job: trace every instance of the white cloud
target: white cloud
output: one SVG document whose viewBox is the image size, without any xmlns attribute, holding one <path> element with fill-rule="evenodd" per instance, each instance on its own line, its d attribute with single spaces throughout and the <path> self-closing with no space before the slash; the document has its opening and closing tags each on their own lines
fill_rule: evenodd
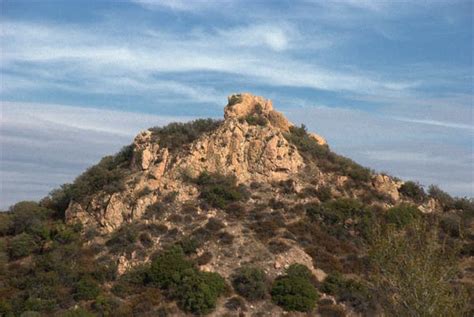
<svg viewBox="0 0 474 317">
<path fill-rule="evenodd" d="M 394 117 L 395 121 L 396 120 L 407 122 L 423 124 L 437 126 L 448 128 L 461 129 L 470 130 L 474 131 L 474 127 L 473 125 L 457 123 L 441 121 L 433 120 L 419 119 L 415 119 L 400 117 Z"/>
<path fill-rule="evenodd" d="M 308 63 L 281 52 L 291 47 L 293 39 L 298 39 L 298 33 L 289 26 L 261 25 L 205 32 L 192 32 L 188 35 L 180 36 L 162 31 L 139 32 L 132 38 L 123 38 L 107 31 L 97 33 L 92 30 L 69 28 L 62 26 L 5 22 L 1 24 L 4 30 L 2 40 L 5 44 L 2 49 L 2 67 L 18 67 L 26 64 L 48 69 L 52 76 L 57 69 L 57 80 L 67 78 L 74 80 L 92 81 L 122 78 L 153 87 L 158 84 L 155 74 L 168 73 L 200 72 L 204 71 L 225 73 L 232 75 L 243 76 L 255 82 L 267 85 L 301 87 L 338 91 L 347 91 L 357 94 L 370 94 L 385 95 L 413 87 L 413 82 L 397 82 L 375 78 L 357 71 L 345 72 L 333 70 L 315 63 Z M 259 49 L 260 45 L 268 46 L 271 50 Z M 233 44 L 232 33 L 237 40 Z M 235 49 L 235 45 L 240 45 L 242 49 Z M 181 94 L 187 89 L 178 89 Z M 21 70 L 27 73 L 28 67 Z"/>
<path fill-rule="evenodd" d="M 135 3 L 144 7 L 145 8 L 150 9 L 165 8 L 177 11 L 187 11 L 185 12 L 207 9 L 214 7 L 217 5 L 221 6 L 223 4 L 234 2 L 231 0 L 170 0 L 131 0 L 131 2 Z"/>
</svg>

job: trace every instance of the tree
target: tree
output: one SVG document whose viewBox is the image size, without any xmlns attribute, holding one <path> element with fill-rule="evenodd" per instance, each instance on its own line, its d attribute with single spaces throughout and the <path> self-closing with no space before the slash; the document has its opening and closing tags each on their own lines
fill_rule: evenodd
<svg viewBox="0 0 474 317">
<path fill-rule="evenodd" d="M 455 257 L 452 251 L 446 249 L 438 240 L 438 228 L 433 228 L 432 224 L 418 220 L 407 226 L 406 230 L 401 231 L 393 227 L 389 227 L 375 234 L 373 244 L 370 251 L 370 257 L 374 270 L 372 281 L 376 288 L 376 292 L 386 314 L 390 316 L 462 316 L 466 305 L 466 295 L 461 291 L 456 291 L 450 283 L 456 272 Z"/>
</svg>

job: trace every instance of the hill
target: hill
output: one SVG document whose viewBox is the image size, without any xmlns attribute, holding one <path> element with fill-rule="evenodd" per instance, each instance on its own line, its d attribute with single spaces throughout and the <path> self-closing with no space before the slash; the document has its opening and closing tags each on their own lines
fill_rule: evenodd
<svg viewBox="0 0 474 317">
<path fill-rule="evenodd" d="M 246 94 L 230 95 L 222 120 L 204 119 L 152 128 L 138 134 L 132 143 L 115 155 L 105 157 L 70 184 L 65 184 L 39 202 L 20 202 L 0 216 L 0 315 L 12 316 L 184 316 L 189 314 L 219 316 L 347 316 L 391 315 L 396 316 L 459 316 L 472 314 L 474 201 L 466 198 L 453 198 L 434 185 L 427 192 L 419 184 L 375 172 L 331 151 L 324 138 L 292 124 L 264 98 Z"/>
</svg>

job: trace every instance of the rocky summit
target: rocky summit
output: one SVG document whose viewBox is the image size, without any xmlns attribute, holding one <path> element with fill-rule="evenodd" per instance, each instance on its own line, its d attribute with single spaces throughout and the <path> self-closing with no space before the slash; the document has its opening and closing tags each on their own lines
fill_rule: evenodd
<svg viewBox="0 0 474 317">
<path fill-rule="evenodd" d="M 201 119 L 186 123 L 175 123 L 142 131 L 117 154 L 105 157 L 70 184 L 65 184 L 39 202 L 20 202 L 0 217 L 1 251 L 0 316 L 186 316 L 190 315 L 235 316 L 466 316 L 472 314 L 474 205 L 471 199 L 452 197 L 434 185 L 426 190 L 416 182 L 402 180 L 361 166 L 352 160 L 334 153 L 323 137 L 292 124 L 265 98 L 243 93 L 229 96 L 223 120 Z"/>
</svg>

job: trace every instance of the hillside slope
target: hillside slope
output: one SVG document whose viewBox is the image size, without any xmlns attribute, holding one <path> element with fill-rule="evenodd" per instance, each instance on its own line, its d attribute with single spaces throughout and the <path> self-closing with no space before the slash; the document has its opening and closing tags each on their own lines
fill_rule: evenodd
<svg viewBox="0 0 474 317">
<path fill-rule="evenodd" d="M 376 315 L 450 316 L 469 315 L 473 268 L 473 202 L 465 198 L 453 198 L 433 185 L 427 193 L 416 183 L 377 173 L 331 151 L 324 138 L 293 125 L 264 98 L 246 94 L 230 95 L 222 120 L 207 119 L 152 128 L 138 134 L 133 143 L 114 156 L 105 157 L 70 184 L 63 185 L 39 203 L 23 202 L 13 206 L 11 211 L 2 215 L 0 315 L 20 315 L 26 311 L 34 311 L 42 315 L 115 316 L 183 316 L 187 314 L 208 314 L 212 316 L 277 316 L 286 314 L 315 316 Z"/>
</svg>

